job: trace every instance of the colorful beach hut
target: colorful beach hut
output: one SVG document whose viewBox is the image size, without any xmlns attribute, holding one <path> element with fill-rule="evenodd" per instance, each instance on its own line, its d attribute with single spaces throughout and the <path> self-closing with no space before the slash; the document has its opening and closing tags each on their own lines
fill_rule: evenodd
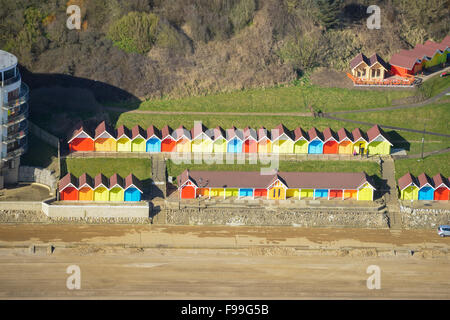
<svg viewBox="0 0 450 320">
<path fill-rule="evenodd" d="M 196 122 L 191 130 L 191 134 L 192 140 L 191 144 L 192 152 L 199 153 L 211 153 L 213 150 L 213 143 L 212 136 L 210 133 L 208 136 L 208 129 L 200 122 Z"/>
<path fill-rule="evenodd" d="M 414 176 L 413 176 L 409 173 L 407 173 L 398 180 L 398 185 L 400 192 L 400 199 L 403 200 L 418 200 L 419 187 L 419 183 L 417 181 Z"/>
<path fill-rule="evenodd" d="M 257 132 L 258 140 L 258 153 L 261 153 L 268 154 L 272 152 L 272 145 L 268 130 L 266 128 L 262 127 L 260 128 L 259 128 Z"/>
<path fill-rule="evenodd" d="M 156 152 L 161 152 L 161 134 L 157 128 L 152 125 L 151 126 L 147 128 L 147 134 L 146 151 L 149 152 L 155 153 Z"/>
<path fill-rule="evenodd" d="M 59 181 L 59 187 L 58 189 L 60 197 L 60 200 L 65 201 L 74 201 L 78 200 L 78 183 L 77 178 L 75 178 L 72 174 L 68 173 Z"/>
<path fill-rule="evenodd" d="M 109 182 L 109 201 L 116 202 L 124 201 L 124 181 L 122 177 L 116 173 L 110 177 Z"/>
<path fill-rule="evenodd" d="M 227 148 L 227 153 L 241 153 L 243 149 L 243 138 L 244 138 L 242 130 L 238 129 L 237 128 L 233 126 L 232 128 L 226 130 Z"/>
<path fill-rule="evenodd" d="M 186 153 L 190 153 L 191 151 L 191 135 L 190 131 L 185 128 L 184 126 L 181 126 L 176 129 L 172 135 L 176 142 L 176 151 L 179 152 Z"/>
<path fill-rule="evenodd" d="M 326 154 L 337 154 L 339 150 L 339 142 L 338 144 L 339 139 L 336 133 L 330 128 L 326 128 L 323 132 L 324 142 L 323 149 L 323 153 Z"/>
<path fill-rule="evenodd" d="M 181 199 L 192 199 L 199 196 L 220 197 L 234 196 L 239 199 L 244 197 L 261 198 L 276 200 L 283 200 L 287 198 L 304 199 L 334 199 L 343 200 L 349 198 L 361 201 L 373 201 L 375 188 L 373 183 L 366 173 L 304 172 L 275 172 L 270 175 L 262 175 L 258 172 L 218 171 L 193 171 L 185 170 L 177 179 Z"/>
<path fill-rule="evenodd" d="M 252 128 L 248 127 L 246 127 L 243 131 L 243 145 L 242 152 L 247 153 L 257 153 L 258 151 L 258 139 L 256 130 Z"/>
<path fill-rule="evenodd" d="M 161 133 L 161 152 L 175 152 L 176 150 L 176 141 L 172 136 L 173 130 L 167 125 L 162 128 Z"/>
<path fill-rule="evenodd" d="M 94 201 L 100 201 L 104 202 L 109 201 L 109 179 L 107 178 L 102 174 L 99 174 L 95 176 L 94 181 Z"/>
<path fill-rule="evenodd" d="M 308 152 L 308 143 L 309 139 L 306 132 L 300 127 L 299 127 L 294 130 L 294 153 L 297 154 L 307 154 Z"/>
<path fill-rule="evenodd" d="M 379 125 L 375 125 L 367 131 L 368 144 L 367 149 L 370 154 L 389 155 L 391 152 L 391 148 L 393 145 L 388 139 L 386 134 Z"/>
<path fill-rule="evenodd" d="M 294 141 L 291 132 L 282 124 L 280 124 L 271 130 L 272 146 L 272 152 L 282 154 L 290 154 L 294 153 Z"/>
<path fill-rule="evenodd" d="M 122 152 L 131 152 L 131 141 L 130 136 L 131 138 L 131 133 L 128 128 L 123 125 L 121 125 L 117 130 L 117 151 Z"/>
<path fill-rule="evenodd" d="M 79 123 L 72 132 L 70 136 L 68 141 L 69 147 L 70 152 L 77 151 L 94 151 L 94 141 L 93 137 L 94 135 L 91 130 L 81 123 Z"/>
<path fill-rule="evenodd" d="M 350 133 L 344 128 L 342 128 L 337 132 L 339 145 L 338 146 L 338 153 L 341 154 L 352 154 L 353 152 L 353 148 L 352 137 Z"/>
<path fill-rule="evenodd" d="M 213 152 L 218 153 L 226 153 L 227 151 L 227 144 L 226 135 L 223 129 L 219 126 L 213 129 L 212 128 L 212 132 L 208 131 L 208 134 L 212 134 L 213 146 Z"/>
<path fill-rule="evenodd" d="M 115 151 L 117 150 L 116 135 L 115 130 L 113 129 L 104 121 L 99 124 L 95 130 L 95 136 L 94 140 L 95 146 L 95 151 L 104 151 L 108 152 Z"/>
<path fill-rule="evenodd" d="M 355 128 L 352 132 L 353 144 L 353 152 L 357 154 L 364 154 L 367 147 L 368 140 L 365 135 L 359 128 Z"/>
<path fill-rule="evenodd" d="M 125 183 L 124 200 L 127 201 L 141 201 L 143 190 L 140 180 L 136 178 L 133 174 L 129 174 L 125 179 Z"/>
<path fill-rule="evenodd" d="M 309 144 L 308 145 L 308 153 L 311 154 L 322 154 L 323 152 L 323 145 L 324 141 L 321 133 L 314 127 L 308 131 Z"/>
<path fill-rule="evenodd" d="M 146 131 L 143 129 L 138 125 L 137 125 L 132 128 L 132 132 L 131 151 L 134 152 L 146 152 L 147 139 L 146 136 Z"/>
<path fill-rule="evenodd" d="M 94 182 L 92 178 L 88 174 L 84 173 L 79 177 L 78 182 L 79 189 L 78 196 L 80 201 L 93 201 L 94 199 Z"/>
<path fill-rule="evenodd" d="M 423 173 L 418 176 L 417 180 L 419 183 L 418 201 L 419 200 L 434 200 L 434 189 L 432 180 L 424 173 Z"/>
<path fill-rule="evenodd" d="M 449 179 L 445 177 L 441 174 L 439 173 L 433 177 L 434 187 L 435 187 L 434 196 L 434 200 L 449 200 L 450 192 L 450 186 Z"/>
</svg>

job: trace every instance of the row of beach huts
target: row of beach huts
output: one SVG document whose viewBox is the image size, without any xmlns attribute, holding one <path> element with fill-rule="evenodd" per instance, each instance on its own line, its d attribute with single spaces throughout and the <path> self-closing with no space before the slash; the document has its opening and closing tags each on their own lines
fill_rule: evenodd
<svg viewBox="0 0 450 320">
<path fill-rule="evenodd" d="M 182 126 L 174 130 L 166 125 L 160 130 L 152 125 L 145 130 L 138 125 L 130 129 L 122 125 L 117 129 L 110 127 L 103 121 L 93 130 L 80 123 L 69 137 L 68 144 L 70 152 L 83 151 L 114 152 L 146 152 L 157 153 L 161 152 L 206 153 L 268 153 L 291 154 L 352 154 L 389 155 L 393 145 L 384 131 L 377 124 L 365 132 L 357 128 L 350 132 L 343 128 L 335 133 L 331 128 L 327 128 L 322 132 L 314 128 L 306 131 L 299 127 L 294 130 L 289 130 L 282 123 L 270 131 L 262 127 L 256 130 L 248 127 L 242 130 L 234 127 L 225 130 L 220 127 L 209 129 L 200 123 L 196 123 L 191 131 Z"/>
</svg>

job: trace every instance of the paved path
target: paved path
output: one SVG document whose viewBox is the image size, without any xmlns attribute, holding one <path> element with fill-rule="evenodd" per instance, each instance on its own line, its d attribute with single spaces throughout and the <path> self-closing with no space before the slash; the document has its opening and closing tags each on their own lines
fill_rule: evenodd
<svg viewBox="0 0 450 320">
<path fill-rule="evenodd" d="M 391 229 L 400 230 L 402 227 L 400 210 L 398 202 L 398 198 L 397 187 L 395 176 L 395 166 L 394 161 L 390 158 L 382 160 L 381 165 L 382 179 L 386 181 L 386 188 L 384 197 L 386 202 L 386 208 L 389 218 L 389 225 Z"/>
</svg>

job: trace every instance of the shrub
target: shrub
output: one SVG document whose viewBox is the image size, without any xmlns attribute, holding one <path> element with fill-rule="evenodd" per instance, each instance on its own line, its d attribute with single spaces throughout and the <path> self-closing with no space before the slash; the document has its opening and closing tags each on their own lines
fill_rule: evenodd
<svg viewBox="0 0 450 320">
<path fill-rule="evenodd" d="M 230 13 L 229 17 L 234 29 L 234 32 L 237 32 L 241 30 L 252 21 L 255 10 L 256 9 L 255 0 L 241 0 L 233 7 Z"/>
<path fill-rule="evenodd" d="M 117 46 L 123 50 L 130 53 L 133 52 L 141 54 L 146 54 L 152 47 L 156 40 L 157 31 L 159 18 L 154 13 L 148 13 L 130 12 L 130 13 L 113 23 L 111 25 L 108 32 L 108 36 L 113 42 Z"/>
</svg>

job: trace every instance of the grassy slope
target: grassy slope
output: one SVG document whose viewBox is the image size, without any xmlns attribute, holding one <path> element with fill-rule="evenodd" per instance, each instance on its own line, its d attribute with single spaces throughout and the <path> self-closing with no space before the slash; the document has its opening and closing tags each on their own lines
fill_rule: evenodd
<svg viewBox="0 0 450 320">
<path fill-rule="evenodd" d="M 139 107 L 140 110 L 177 111 L 198 111 L 221 112 L 309 112 L 308 106 L 311 105 L 315 110 L 330 111 L 360 109 L 390 106 L 393 100 L 410 96 L 416 94 L 416 90 L 367 90 L 332 88 L 323 88 L 316 86 L 288 86 L 282 87 L 236 91 L 212 95 L 191 97 L 169 100 L 170 99 L 149 100 L 142 103 Z M 134 108 L 137 106 L 128 106 Z"/>
<path fill-rule="evenodd" d="M 414 175 L 418 176 L 420 174 L 424 172 L 432 177 L 437 173 L 441 173 L 448 178 L 450 175 L 450 153 L 446 153 L 446 154 L 430 156 L 423 159 L 425 160 L 414 159 L 396 160 L 395 162 L 396 174 L 396 178 L 399 178 L 408 172 L 410 172 Z"/>
<path fill-rule="evenodd" d="M 380 169 L 378 163 L 363 161 L 307 161 L 299 162 L 281 161 L 279 168 L 280 171 L 292 171 L 315 172 L 359 172 L 364 171 L 370 175 L 380 175 Z M 258 165 L 242 164 L 236 164 L 232 165 L 222 164 L 207 165 L 203 164 L 184 164 L 176 165 L 170 159 L 167 163 L 168 174 L 175 177 L 182 173 L 185 169 L 194 170 L 205 170 L 228 171 L 258 171 L 262 168 L 267 168 L 268 165 L 256 164 Z"/>
<path fill-rule="evenodd" d="M 115 173 L 117 173 L 124 178 L 131 173 L 132 173 L 139 179 L 143 181 L 151 178 L 151 160 L 147 159 L 128 159 L 124 158 L 122 159 L 100 158 L 82 159 L 78 158 L 69 158 L 62 161 L 61 165 L 62 167 L 62 174 L 70 172 L 77 177 L 86 172 L 93 177 L 99 173 L 103 173 L 105 176 L 109 177 Z"/>
</svg>

